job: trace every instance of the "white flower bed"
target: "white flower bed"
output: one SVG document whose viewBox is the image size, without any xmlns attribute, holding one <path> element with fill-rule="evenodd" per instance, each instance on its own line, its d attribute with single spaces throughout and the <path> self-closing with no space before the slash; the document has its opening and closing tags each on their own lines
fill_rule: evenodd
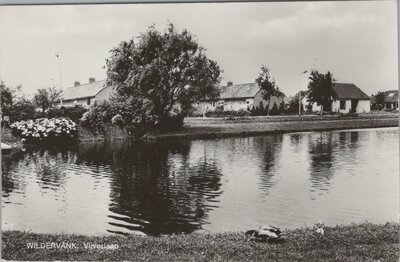
<svg viewBox="0 0 400 262">
<path fill-rule="evenodd" d="M 10 126 L 15 134 L 19 135 L 23 138 L 23 142 L 27 140 L 41 140 L 55 138 L 72 138 L 76 136 L 76 124 L 69 119 L 65 118 L 50 118 L 52 119 L 44 118 L 39 119 L 15 122 Z"/>
</svg>

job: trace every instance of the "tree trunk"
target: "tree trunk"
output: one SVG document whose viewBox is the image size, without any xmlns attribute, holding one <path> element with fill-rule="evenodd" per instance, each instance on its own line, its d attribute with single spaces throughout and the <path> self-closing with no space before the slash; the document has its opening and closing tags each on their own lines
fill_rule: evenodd
<svg viewBox="0 0 400 262">
<path fill-rule="evenodd" d="M 270 99 L 268 99 L 267 110 L 267 116 L 269 116 L 270 104 Z"/>
<path fill-rule="evenodd" d="M 322 117 L 323 111 L 323 105 L 321 103 L 321 110 L 320 114 Z"/>
</svg>

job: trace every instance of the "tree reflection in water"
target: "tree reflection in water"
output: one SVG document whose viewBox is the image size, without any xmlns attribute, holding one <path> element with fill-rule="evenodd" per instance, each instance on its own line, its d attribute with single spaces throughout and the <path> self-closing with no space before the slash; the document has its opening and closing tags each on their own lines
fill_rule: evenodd
<svg viewBox="0 0 400 262">
<path fill-rule="evenodd" d="M 317 134 L 309 134 L 309 154 L 311 159 L 310 164 L 310 175 L 311 187 L 310 191 L 313 192 L 317 189 L 324 191 L 328 191 L 330 187 L 330 181 L 333 176 L 333 172 L 332 167 L 334 159 L 333 154 L 333 148 L 332 133 L 328 132 L 322 133 Z"/>
<path fill-rule="evenodd" d="M 24 180 L 15 178 L 19 175 L 12 172 L 16 168 L 20 161 L 24 156 L 24 152 L 20 151 L 19 151 L 8 154 L 2 154 L 2 197 L 5 198 L 9 197 L 10 194 L 15 190 L 22 190 L 24 186 Z"/>
<path fill-rule="evenodd" d="M 3 194 L 3 227 L 7 230 L 28 230 L 39 233 L 71 233 L 89 235 L 102 235 L 108 231 L 123 234 L 139 231 L 156 235 L 166 233 L 191 232 L 203 227 L 214 233 L 232 229 L 243 230 L 247 223 L 255 225 L 281 222 L 286 225 L 298 226 L 315 222 L 316 217 L 325 216 L 320 218 L 331 223 L 361 221 L 366 218 L 384 221 L 396 219 L 397 215 L 392 212 L 397 206 L 384 205 L 399 194 L 397 188 L 386 185 L 395 185 L 398 180 L 398 162 L 391 156 L 398 155 L 398 149 L 394 145 L 398 139 L 398 129 L 290 134 L 239 138 L 215 139 L 152 144 L 124 141 L 105 143 L 86 143 L 58 148 L 33 148 L 3 156 L 2 162 Z M 357 193 L 356 199 L 345 192 Z M 309 195 L 317 201 L 309 201 Z"/>
<path fill-rule="evenodd" d="M 292 148 L 294 148 L 296 153 L 299 152 L 299 147 L 301 138 L 301 134 L 299 133 L 295 133 L 291 134 L 288 134 L 290 139 L 290 144 Z"/>
<path fill-rule="evenodd" d="M 8 197 L 11 192 L 16 189 L 22 190 L 25 184 L 29 182 L 25 178 L 24 174 L 35 174 L 36 184 L 37 182 L 44 193 L 47 190 L 57 190 L 63 186 L 65 182 L 65 175 L 64 171 L 68 168 L 71 163 L 75 162 L 76 156 L 71 149 L 73 149 L 75 145 L 67 145 L 60 147 L 53 147 L 49 146 L 45 147 L 41 147 L 33 146 L 29 147 L 24 151 L 21 150 L 7 155 L 2 156 L 2 181 L 3 197 Z M 13 172 L 14 170 L 18 170 L 18 172 Z"/>
<path fill-rule="evenodd" d="M 220 195 L 221 173 L 214 159 L 208 159 L 205 154 L 194 164 L 189 163 L 190 142 L 158 143 L 125 142 L 114 142 L 110 144 L 89 144 L 80 148 L 78 159 L 88 164 L 105 165 L 109 163 L 113 172 L 111 180 L 110 210 L 113 214 L 109 217 L 113 219 L 110 223 L 115 229 L 108 230 L 117 233 L 123 233 L 133 229 L 154 235 L 182 232 L 188 233 L 200 229 L 207 217 L 207 211 L 212 207 L 211 202 Z"/>
<path fill-rule="evenodd" d="M 157 143 L 148 143 L 125 141 L 118 141 L 109 143 L 84 143 L 77 145 L 71 145 L 60 148 L 33 148 L 3 157 L 2 165 L 3 173 L 3 197 L 8 197 L 14 189 L 23 189 L 24 183 L 36 183 L 42 192 L 49 190 L 57 191 L 64 186 L 68 171 L 70 175 L 89 175 L 97 179 L 107 178 L 110 184 L 109 209 L 109 222 L 110 228 L 106 231 L 123 234 L 137 230 L 153 235 L 183 232 L 191 232 L 201 228 L 207 219 L 207 212 L 213 208 L 213 204 L 221 193 L 221 172 L 214 158 L 207 158 L 206 154 L 193 160 L 189 155 L 191 142 Z M 25 172 L 33 173 L 34 181 L 26 181 Z"/>
<path fill-rule="evenodd" d="M 277 182 L 274 178 L 277 173 L 279 162 L 281 156 L 282 148 L 283 135 L 278 134 L 276 135 L 270 135 L 266 136 L 254 137 L 255 148 L 262 162 L 261 166 L 260 175 L 260 187 L 262 188 L 266 195 L 268 195 L 271 188 L 275 186 Z"/>
</svg>

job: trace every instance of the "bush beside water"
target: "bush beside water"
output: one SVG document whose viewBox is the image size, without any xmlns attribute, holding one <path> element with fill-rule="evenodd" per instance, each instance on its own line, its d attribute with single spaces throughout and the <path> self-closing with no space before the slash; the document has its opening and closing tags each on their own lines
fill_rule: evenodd
<svg viewBox="0 0 400 262">
<path fill-rule="evenodd" d="M 38 118 L 40 119 L 32 120 L 15 122 L 10 126 L 14 135 L 21 137 L 23 142 L 38 142 L 46 140 L 63 139 L 72 139 L 76 137 L 77 131 L 76 124 L 71 120 L 67 118 Z"/>
<path fill-rule="evenodd" d="M 44 112 L 42 111 L 36 111 L 36 107 L 28 101 L 19 101 L 11 107 L 8 111 L 3 114 L 9 116 L 11 123 L 18 121 L 26 120 L 30 120 L 42 118 L 61 118 L 63 117 L 68 118 L 77 123 L 84 113 L 88 111 L 88 109 L 80 105 L 76 105 L 73 107 L 65 107 L 63 106 L 50 108 Z"/>
<path fill-rule="evenodd" d="M 133 133 L 137 132 L 142 133 L 138 130 L 148 129 L 165 130 L 175 130 L 182 127 L 184 117 L 177 109 L 172 109 L 170 114 L 167 119 L 157 119 L 157 117 L 149 113 L 133 100 L 127 99 L 123 100 L 120 98 L 112 98 L 110 102 L 104 101 L 91 107 L 89 111 L 83 114 L 82 118 L 80 119 L 80 123 L 83 127 L 92 129 L 95 132 L 104 132 L 104 126 L 112 124 L 121 128 L 125 128 Z"/>
<path fill-rule="evenodd" d="M 75 123 L 79 122 L 79 121 L 84 113 L 88 111 L 88 109 L 80 105 L 76 105 L 73 107 L 64 107 L 64 106 L 57 108 L 52 108 L 47 111 L 45 116 L 43 117 L 52 118 L 59 118 L 61 117 L 68 118 L 75 122 Z"/>
</svg>

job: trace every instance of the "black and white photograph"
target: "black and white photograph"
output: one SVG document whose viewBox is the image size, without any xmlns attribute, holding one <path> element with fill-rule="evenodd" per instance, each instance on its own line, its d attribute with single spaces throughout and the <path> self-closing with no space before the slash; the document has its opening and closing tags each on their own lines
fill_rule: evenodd
<svg viewBox="0 0 400 262">
<path fill-rule="evenodd" d="M 399 182 L 398 13 L 397 0 L 384 1 L 328 1 L 127 3 L 0 5 L 1 166 L 2 203 L 1 210 L 1 259 L 9 261 L 328 261 L 399 261 Z"/>
</svg>

